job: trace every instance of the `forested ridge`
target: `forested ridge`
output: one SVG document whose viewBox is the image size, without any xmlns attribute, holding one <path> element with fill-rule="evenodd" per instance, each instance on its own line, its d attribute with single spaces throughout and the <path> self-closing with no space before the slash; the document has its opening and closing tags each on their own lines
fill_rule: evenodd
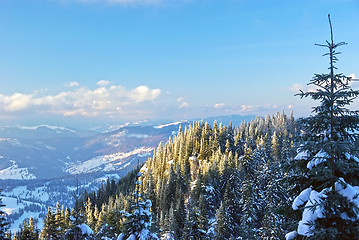
<svg viewBox="0 0 359 240">
<path fill-rule="evenodd" d="M 148 230 L 155 236 L 167 239 L 228 239 L 241 237 L 245 239 L 283 239 L 289 225 L 288 221 L 283 212 L 290 201 L 289 190 L 285 180 L 286 172 L 285 167 L 295 154 L 294 139 L 297 133 L 296 123 L 292 115 L 288 116 L 283 113 L 259 118 L 237 126 L 225 126 L 219 123 L 196 122 L 183 128 L 166 142 L 159 145 L 153 155 L 145 164 L 118 181 L 110 180 L 95 193 L 73 194 L 77 200 L 73 210 L 65 209 L 58 205 L 56 209 L 49 209 L 40 238 L 47 239 L 50 235 L 55 239 L 74 237 L 85 238 L 82 229 L 77 227 L 84 223 L 94 231 L 85 235 L 89 239 L 116 239 L 120 233 L 130 234 L 129 215 L 134 212 L 134 202 L 150 202 L 151 226 Z M 14 239 L 21 239 L 29 224 L 25 224 Z"/>
<path fill-rule="evenodd" d="M 176 239 L 187 238 L 209 238 L 228 239 L 246 235 L 254 240 L 260 236 L 279 236 L 283 234 L 279 215 L 274 211 L 277 206 L 288 200 L 287 191 L 280 183 L 283 179 L 284 174 L 282 166 L 293 156 L 293 140 L 296 130 L 294 119 L 283 114 L 278 114 L 271 117 L 259 118 L 238 127 L 218 125 L 215 121 L 212 128 L 208 123 L 199 122 L 179 131 L 178 135 L 171 139 L 165 144 L 158 147 L 153 158 L 149 159 L 143 168 L 143 190 L 153 204 L 152 210 L 158 225 L 163 231 Z"/>
</svg>

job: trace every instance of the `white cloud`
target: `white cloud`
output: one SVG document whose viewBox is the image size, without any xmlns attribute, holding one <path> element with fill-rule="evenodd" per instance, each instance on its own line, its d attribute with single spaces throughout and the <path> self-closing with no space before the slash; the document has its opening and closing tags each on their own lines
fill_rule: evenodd
<svg viewBox="0 0 359 240">
<path fill-rule="evenodd" d="M 155 99 L 160 95 L 161 91 L 160 89 L 150 89 L 149 87 L 145 86 L 140 86 L 131 91 L 130 96 L 131 99 L 137 102 L 142 102 Z"/>
<path fill-rule="evenodd" d="M 71 116 L 75 115 L 90 116 L 111 115 L 126 114 L 130 112 L 151 112 L 149 105 L 154 103 L 151 103 L 161 95 L 161 89 L 152 89 L 146 86 L 141 86 L 129 90 L 121 86 L 114 86 L 102 86 L 94 89 L 90 89 L 83 87 L 78 88 L 74 90 L 65 91 L 52 95 L 47 95 L 42 91 L 36 91 L 32 94 L 15 93 L 11 95 L 6 95 L 0 94 L 0 112 L 11 113 L 29 110 L 36 112 L 59 114 L 65 116 Z"/>
<path fill-rule="evenodd" d="M 181 109 L 184 108 L 188 108 L 189 107 L 189 103 L 187 102 L 183 102 L 177 107 Z"/>
<path fill-rule="evenodd" d="M 5 111 L 12 112 L 18 111 L 24 109 L 29 106 L 32 100 L 32 97 L 33 96 L 20 93 L 15 93 L 9 96 L 3 95 L 1 93 L 0 98 L 0 103 L 2 103 Z"/>
<path fill-rule="evenodd" d="M 189 103 L 186 101 L 184 97 L 178 97 L 177 100 L 177 105 L 179 109 L 187 108 L 189 107 Z"/>
<path fill-rule="evenodd" d="M 356 89 L 359 87 L 359 77 L 355 74 L 353 73 L 351 74 L 347 77 L 351 77 L 354 81 L 352 81 L 350 82 L 350 86 Z"/>
<path fill-rule="evenodd" d="M 76 87 L 81 85 L 79 83 L 75 81 L 72 81 L 66 84 L 68 85 L 66 86 L 71 87 Z"/>
<path fill-rule="evenodd" d="M 98 86 L 106 86 L 110 84 L 110 82 L 106 80 L 101 80 L 96 83 Z"/>
<path fill-rule="evenodd" d="M 349 77 L 353 79 L 358 79 L 358 76 L 357 78 L 356 74 L 353 73 L 348 76 Z"/>
<path fill-rule="evenodd" d="M 186 100 L 185 99 L 184 97 L 178 97 L 177 100 L 178 103 L 180 103 Z"/>
<path fill-rule="evenodd" d="M 301 92 L 299 91 L 302 90 L 304 92 L 312 91 L 316 91 L 317 87 L 316 86 L 312 84 L 304 86 L 302 84 L 298 83 L 294 83 L 290 88 L 289 86 L 289 90 L 296 94 Z"/>
<path fill-rule="evenodd" d="M 295 83 L 290 87 L 290 91 L 297 93 L 301 92 L 299 91 L 302 90 L 303 90 L 303 85 L 299 83 Z"/>
<path fill-rule="evenodd" d="M 223 103 L 218 103 L 213 106 L 214 108 L 219 109 L 225 107 L 225 104 Z"/>
<path fill-rule="evenodd" d="M 253 111 L 253 110 L 255 106 L 253 105 L 241 105 L 241 109 L 238 111 L 243 112 L 249 112 Z"/>
</svg>

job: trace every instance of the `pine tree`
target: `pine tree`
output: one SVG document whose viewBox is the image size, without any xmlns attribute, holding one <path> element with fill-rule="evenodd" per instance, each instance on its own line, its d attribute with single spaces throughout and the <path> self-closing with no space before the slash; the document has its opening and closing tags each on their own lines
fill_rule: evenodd
<svg viewBox="0 0 359 240">
<path fill-rule="evenodd" d="M 359 159 L 357 158 L 359 122 L 359 112 L 347 108 L 358 95 L 359 91 L 353 91 L 350 85 L 351 78 L 335 72 L 338 52 L 336 51 L 337 47 L 347 44 L 343 42 L 334 43 L 333 38 L 332 25 L 328 14 L 331 36 L 331 40 L 320 46 L 328 48 L 329 52 L 323 55 L 330 57 L 329 74 L 316 74 L 309 84 L 316 87 L 316 91 L 302 92 L 298 95 L 302 97 L 309 97 L 320 102 L 320 105 L 313 108 L 313 115 L 307 118 L 301 119 L 299 123 L 303 126 L 302 143 L 294 164 L 299 167 L 298 172 L 293 178 L 301 185 L 303 190 L 293 203 L 292 209 L 304 212 L 296 232 L 292 232 L 287 235 L 287 239 L 291 239 L 297 234 L 298 239 L 359 239 L 359 193 L 358 189 L 359 181 Z"/>
<path fill-rule="evenodd" d="M 59 233 L 61 235 L 63 235 L 65 233 L 67 226 L 65 224 L 65 214 L 63 206 L 62 205 L 61 207 L 59 202 L 57 202 L 55 216 L 55 221 L 58 227 Z"/>
<path fill-rule="evenodd" d="M 51 209 L 49 207 L 48 210 L 44 220 L 44 226 L 41 235 L 41 239 L 51 239 L 53 240 L 60 239 L 60 231 L 58 227 L 58 225 L 55 219 L 55 215 Z"/>
<path fill-rule="evenodd" d="M 8 228 L 8 224 L 5 212 L 1 210 L 1 208 L 5 206 L 2 202 L 1 194 L 2 190 L 3 189 L 0 189 L 0 239 L 6 239 L 6 233 Z"/>
<path fill-rule="evenodd" d="M 36 229 L 35 222 L 35 221 L 31 216 L 30 219 L 28 219 L 24 220 L 23 224 L 20 230 L 19 236 L 17 238 L 21 240 L 35 240 L 39 239 L 38 236 L 38 230 Z"/>
<path fill-rule="evenodd" d="M 88 224 L 90 228 L 94 228 L 95 226 L 95 222 L 96 218 L 95 220 L 92 204 L 92 203 L 90 199 L 89 197 L 86 203 L 85 210 L 86 220 L 87 226 Z"/>
<path fill-rule="evenodd" d="M 150 240 L 151 239 L 159 239 L 154 233 L 151 233 L 152 218 L 152 214 L 150 210 L 152 204 L 149 199 L 144 199 L 140 192 L 141 187 L 142 183 L 139 179 L 136 182 L 136 188 L 134 194 L 130 212 L 125 213 L 126 220 L 124 224 L 124 230 L 118 238 L 120 240 L 131 239 L 135 238 L 136 239 Z M 143 174 L 139 172 L 138 177 L 139 177 Z"/>
</svg>

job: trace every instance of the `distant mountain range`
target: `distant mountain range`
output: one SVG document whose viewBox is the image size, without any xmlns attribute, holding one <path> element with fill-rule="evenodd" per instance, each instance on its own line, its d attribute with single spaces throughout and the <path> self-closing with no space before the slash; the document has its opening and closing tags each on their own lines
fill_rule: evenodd
<svg viewBox="0 0 359 240">
<path fill-rule="evenodd" d="M 180 125 L 189 125 L 192 121 L 183 120 L 181 121 L 166 123 L 159 123 L 152 125 L 148 122 L 119 125 L 111 125 L 101 129 L 106 132 L 98 132 L 91 130 L 81 130 L 64 127 L 44 125 L 31 127 L 17 126 L 6 126 L 0 127 L 0 179 L 44 179 L 64 177 L 75 174 L 116 171 L 117 170 L 123 170 L 127 171 L 138 164 L 146 160 L 161 141 L 167 141 L 170 136 L 176 133 Z M 231 121 L 234 125 L 238 125 L 244 121 L 250 121 L 255 116 L 247 116 L 234 115 L 230 116 L 213 117 L 199 120 L 209 122 L 211 125 L 215 119 L 218 123 L 222 122 L 227 126 Z"/>
<path fill-rule="evenodd" d="M 160 142 L 165 142 L 173 135 L 177 134 L 180 125 L 185 126 L 190 124 L 194 121 L 202 121 L 212 124 L 214 120 L 227 126 L 231 121 L 235 126 L 244 121 L 249 121 L 255 117 L 234 115 L 230 116 L 214 117 L 189 121 L 185 120 L 173 122 L 155 121 L 146 121 L 134 123 L 106 125 L 90 130 L 82 130 L 58 126 L 43 125 L 30 127 L 18 126 L 0 126 L 0 188 L 3 188 L 3 200 L 6 205 L 6 211 L 9 215 L 12 230 L 16 230 L 23 220 L 31 216 L 39 218 L 39 227 L 42 227 L 42 219 L 48 207 L 54 207 L 58 201 L 65 206 L 72 207 L 74 202 L 73 194 L 77 187 L 81 191 L 94 191 L 109 178 L 119 178 L 138 165 L 146 161 L 152 154 Z"/>
<path fill-rule="evenodd" d="M 103 133 L 98 133 L 90 131 L 81 131 L 62 127 L 46 126 L 46 125 L 34 127 L 0 127 L 0 179 L 42 179 L 63 177 L 73 174 L 79 174 L 93 172 L 122 170 L 126 168 L 130 169 L 147 159 L 159 142 L 168 140 L 169 137 L 177 131 L 180 124 L 185 124 L 188 122 L 178 122 L 178 123 L 160 128 L 156 126 L 127 126 L 114 131 Z"/>
</svg>

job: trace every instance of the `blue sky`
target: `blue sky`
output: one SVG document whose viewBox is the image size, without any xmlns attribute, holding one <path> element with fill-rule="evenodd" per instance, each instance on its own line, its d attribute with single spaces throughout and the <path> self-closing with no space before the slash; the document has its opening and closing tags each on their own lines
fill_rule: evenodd
<svg viewBox="0 0 359 240">
<path fill-rule="evenodd" d="M 294 97 L 299 88 L 304 89 L 314 74 L 327 72 L 328 60 L 321 56 L 326 50 L 313 45 L 329 39 L 329 30 L 327 14 L 331 13 L 335 40 L 349 42 L 347 46 L 342 47 L 338 65 L 339 71 L 355 77 L 359 76 L 359 0 L 287 0 L 279 1 L 261 0 L 93 0 L 0 0 L 0 123 L 63 123 L 68 125 L 89 122 L 119 122 L 161 118 L 175 120 L 233 114 L 252 114 L 261 115 L 272 114 L 278 111 L 293 112 L 296 117 L 308 115 L 314 103 Z M 352 107 L 358 108 L 359 104 L 355 102 Z"/>
</svg>

